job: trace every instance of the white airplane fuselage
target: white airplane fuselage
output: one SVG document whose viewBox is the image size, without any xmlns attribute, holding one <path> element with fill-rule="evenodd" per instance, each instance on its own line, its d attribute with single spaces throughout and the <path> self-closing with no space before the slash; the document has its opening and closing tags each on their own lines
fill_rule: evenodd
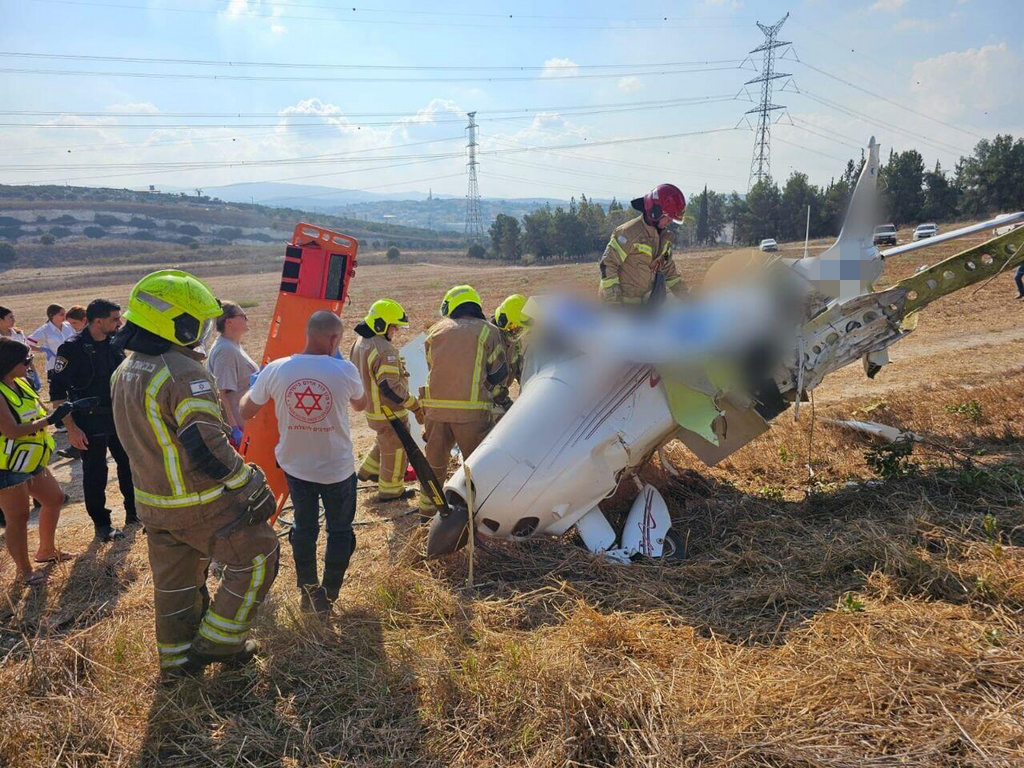
<svg viewBox="0 0 1024 768">
<path fill-rule="evenodd" d="M 659 377 L 649 365 L 599 366 L 584 356 L 549 363 L 527 381 L 513 407 L 468 459 L 472 475 L 477 532 L 486 536 L 520 539 L 539 534 L 561 535 L 615 491 L 624 471 L 639 467 L 678 430 Z M 445 486 L 449 501 L 460 505 L 466 500 L 465 473 L 461 466 Z"/>
</svg>

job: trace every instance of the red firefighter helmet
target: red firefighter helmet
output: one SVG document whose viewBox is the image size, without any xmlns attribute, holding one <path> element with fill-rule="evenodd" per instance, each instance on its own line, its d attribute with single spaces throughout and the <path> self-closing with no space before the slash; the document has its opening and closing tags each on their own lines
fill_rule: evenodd
<svg viewBox="0 0 1024 768">
<path fill-rule="evenodd" d="M 672 184 L 660 184 L 642 198 L 632 201 L 633 207 L 644 212 L 649 222 L 656 223 L 663 216 L 667 216 L 674 221 L 681 222 L 685 211 L 686 203 L 685 197 L 679 188 Z"/>
</svg>

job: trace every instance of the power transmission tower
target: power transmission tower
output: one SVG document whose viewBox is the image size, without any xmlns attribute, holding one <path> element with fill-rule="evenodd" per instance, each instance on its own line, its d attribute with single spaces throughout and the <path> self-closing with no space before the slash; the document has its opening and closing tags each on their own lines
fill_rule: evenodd
<svg viewBox="0 0 1024 768">
<path fill-rule="evenodd" d="M 473 238 L 483 237 L 480 197 L 477 174 L 477 167 L 478 163 L 476 158 L 477 136 L 477 126 L 475 122 L 475 112 L 469 112 L 468 116 L 469 120 L 468 129 L 468 170 L 469 176 L 465 228 L 465 234 Z"/>
<path fill-rule="evenodd" d="M 744 85 L 760 84 L 761 93 L 760 102 L 757 107 L 747 111 L 747 115 L 756 113 L 758 117 L 753 155 L 748 182 L 748 189 L 770 173 L 770 147 L 772 112 L 786 108 L 772 102 L 773 84 L 775 80 L 792 76 L 787 73 L 777 73 L 775 69 L 776 51 L 780 48 L 790 45 L 790 42 L 778 41 L 777 34 L 789 16 L 789 12 L 773 26 L 767 26 L 759 22 L 756 23 L 765 36 L 765 42 L 748 53 L 750 54 L 763 53 L 761 73 L 759 77 L 750 80 Z"/>
</svg>

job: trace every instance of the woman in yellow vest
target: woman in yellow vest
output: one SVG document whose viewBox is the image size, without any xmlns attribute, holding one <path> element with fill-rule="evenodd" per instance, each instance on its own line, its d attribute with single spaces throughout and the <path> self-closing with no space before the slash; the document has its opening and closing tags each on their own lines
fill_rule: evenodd
<svg viewBox="0 0 1024 768">
<path fill-rule="evenodd" d="M 34 558 L 36 563 L 54 563 L 64 561 L 72 557 L 56 548 L 55 532 L 64 498 L 63 492 L 47 466 L 54 448 L 54 441 L 45 428 L 64 418 L 72 409 L 71 403 L 64 403 L 49 416 L 26 378 L 31 364 L 31 351 L 26 345 L 8 338 L 0 338 L 0 506 L 6 518 L 6 547 L 18 570 L 18 576 L 26 586 L 45 582 L 46 572 L 34 570 L 28 556 L 27 524 L 30 510 L 30 497 L 37 499 L 42 505 L 39 518 L 39 545 Z"/>
</svg>

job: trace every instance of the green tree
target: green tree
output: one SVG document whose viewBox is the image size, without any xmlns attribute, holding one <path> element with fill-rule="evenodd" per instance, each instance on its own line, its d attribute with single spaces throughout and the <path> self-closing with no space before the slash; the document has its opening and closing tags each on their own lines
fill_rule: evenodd
<svg viewBox="0 0 1024 768">
<path fill-rule="evenodd" d="M 397 262 L 401 259 L 401 254 L 399 248 L 392 244 L 387 249 L 386 253 L 386 257 L 387 261 L 393 262 Z"/>
<path fill-rule="evenodd" d="M 499 258 L 509 260 L 518 260 L 522 256 L 523 242 L 522 230 L 519 221 L 514 217 L 504 214 L 498 214 L 490 227 L 489 232 L 493 252 Z"/>
<path fill-rule="evenodd" d="M 549 206 L 524 215 L 523 222 L 525 232 L 524 237 L 525 250 L 540 259 L 550 258 L 555 252 L 554 243 L 553 217 Z"/>
<path fill-rule="evenodd" d="M 840 232 L 852 192 L 851 188 L 844 177 L 837 181 L 832 181 L 826 189 L 823 196 L 818 232 L 818 236 L 837 236 Z"/>
<path fill-rule="evenodd" d="M 747 235 L 749 242 L 754 243 L 766 238 L 775 238 L 779 236 L 779 224 L 781 212 L 781 194 L 777 185 L 769 175 L 754 184 L 747 196 L 746 201 L 749 212 Z"/>
<path fill-rule="evenodd" d="M 476 259 L 482 259 L 486 257 L 486 249 L 479 243 L 472 243 L 467 250 L 467 256 Z"/>
<path fill-rule="evenodd" d="M 822 213 L 822 191 L 817 187 L 809 183 L 807 175 L 798 171 L 793 171 L 782 190 L 779 233 L 782 239 L 796 241 L 804 239 L 807 229 L 807 213 L 810 206 L 811 220 L 811 232 L 817 234 L 821 227 L 819 219 Z"/>
<path fill-rule="evenodd" d="M 891 152 L 888 163 L 882 168 L 881 173 L 885 188 L 889 218 L 897 227 L 905 223 L 920 220 L 924 203 L 924 162 L 922 156 L 915 150 L 909 150 L 899 153 Z"/>
<path fill-rule="evenodd" d="M 922 218 L 939 221 L 948 220 L 956 217 L 958 202 L 958 190 L 950 181 L 942 170 L 939 162 L 937 161 L 934 170 L 925 173 L 924 178 L 925 191 Z"/>
<path fill-rule="evenodd" d="M 976 145 L 973 156 L 962 160 L 962 167 L 958 167 L 957 178 L 963 190 L 965 212 L 975 215 L 1016 210 L 1024 206 L 1024 185 L 1020 182 L 1024 175 L 1024 138 L 1015 140 L 1009 135 L 997 135 L 993 141 L 983 140 Z"/>
<path fill-rule="evenodd" d="M 0 243 L 0 265 L 4 266 L 8 266 L 14 263 L 17 257 L 17 254 L 14 246 L 8 243 Z"/>
<path fill-rule="evenodd" d="M 700 245 L 705 245 L 710 243 L 709 232 L 709 216 L 708 193 L 707 185 L 706 184 L 703 191 L 698 197 L 698 212 L 696 224 L 695 239 L 696 243 Z"/>
</svg>

